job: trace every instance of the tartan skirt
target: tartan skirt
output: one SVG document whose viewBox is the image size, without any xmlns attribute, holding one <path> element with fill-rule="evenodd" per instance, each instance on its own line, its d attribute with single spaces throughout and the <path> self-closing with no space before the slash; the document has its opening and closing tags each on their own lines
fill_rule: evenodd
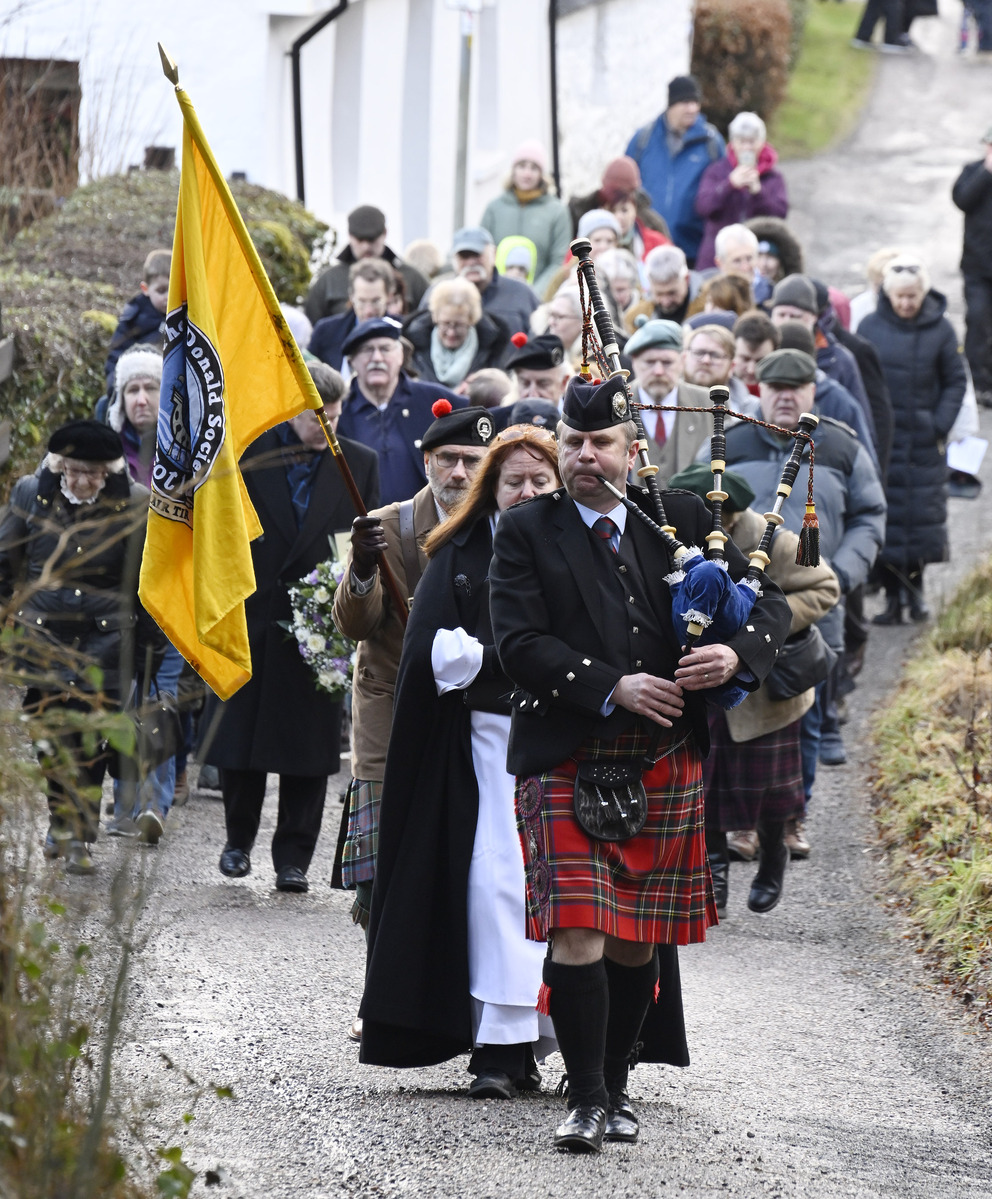
<svg viewBox="0 0 992 1199">
<path fill-rule="evenodd" d="M 711 752 L 703 764 L 706 827 L 712 830 L 743 830 L 756 828 L 760 815 L 772 823 L 783 822 L 793 817 L 803 818 L 805 804 L 800 739 L 801 718 L 776 731 L 739 743 L 732 740 L 724 713 L 714 710 L 709 717 Z"/>
<path fill-rule="evenodd" d="M 357 780 L 353 778 L 350 785 L 348 800 L 348 827 L 342 854 L 342 886 L 350 888 L 361 882 L 371 882 L 374 877 L 378 837 L 378 817 L 382 783 L 378 781 Z"/>
<path fill-rule="evenodd" d="M 573 757 L 545 774 L 517 778 L 515 792 L 517 823 L 525 862 L 528 939 L 544 941 L 555 928 L 592 928 L 622 940 L 651 944 L 686 944 L 704 941 L 706 928 L 718 922 L 705 846 L 700 758 L 690 739 L 662 757 L 642 776 L 648 800 L 648 817 L 640 834 L 621 843 L 589 838 L 574 816 L 573 793 L 578 761 L 584 758 L 623 758 L 644 755 L 651 741 L 650 735 L 634 730 L 609 743 L 588 742 Z"/>
</svg>

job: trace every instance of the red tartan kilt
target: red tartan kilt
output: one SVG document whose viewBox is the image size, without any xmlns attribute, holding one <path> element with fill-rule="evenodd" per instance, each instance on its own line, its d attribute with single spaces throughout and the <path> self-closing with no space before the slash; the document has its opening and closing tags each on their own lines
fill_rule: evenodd
<svg viewBox="0 0 992 1199">
<path fill-rule="evenodd" d="M 691 740 L 660 759 L 643 778 L 648 800 L 648 817 L 641 833 L 621 844 L 590 839 L 574 817 L 573 800 L 576 760 L 569 760 L 544 775 L 516 779 L 515 805 L 526 871 L 528 938 L 543 941 L 554 928 L 590 928 L 630 942 L 683 945 L 703 941 L 707 927 L 718 923 L 704 839 L 701 762 Z M 619 737 L 610 756 L 629 756 L 637 733 Z"/>
</svg>

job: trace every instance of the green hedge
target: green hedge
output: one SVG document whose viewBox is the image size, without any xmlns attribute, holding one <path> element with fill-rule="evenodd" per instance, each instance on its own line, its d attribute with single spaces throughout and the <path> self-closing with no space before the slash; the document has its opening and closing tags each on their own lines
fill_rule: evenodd
<svg viewBox="0 0 992 1199">
<path fill-rule="evenodd" d="M 50 430 L 71 417 L 90 415 L 105 386 L 103 368 L 110 339 L 124 303 L 137 292 L 144 258 L 151 249 L 172 246 L 180 174 L 174 172 L 135 172 L 106 178 L 77 190 L 57 213 L 30 226 L 0 252 L 0 291 L 4 333 L 15 337 L 14 376 L 0 386 L 0 416 L 12 420 L 11 457 L 0 475 L 0 498 L 4 498 L 14 477 L 33 467 Z M 256 185 L 235 182 L 230 186 L 279 299 L 293 303 L 304 295 L 310 281 L 309 259 L 315 242 L 328 228 L 294 200 Z"/>
<path fill-rule="evenodd" d="M 791 59 L 793 21 L 789 0 L 696 0 L 691 70 L 701 84 L 704 113 L 724 134 L 732 118 L 741 111 L 755 111 L 767 122 L 784 97 Z"/>
</svg>

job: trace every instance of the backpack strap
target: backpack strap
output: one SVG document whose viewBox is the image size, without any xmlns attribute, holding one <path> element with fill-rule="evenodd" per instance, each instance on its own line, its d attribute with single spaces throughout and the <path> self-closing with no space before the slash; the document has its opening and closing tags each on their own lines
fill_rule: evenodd
<svg viewBox="0 0 992 1199">
<path fill-rule="evenodd" d="M 654 127 L 654 121 L 643 126 L 637 131 L 636 140 L 634 148 L 635 152 L 633 157 L 639 166 L 646 149 Z"/>
<path fill-rule="evenodd" d="M 711 163 L 716 161 L 722 156 L 719 147 L 719 132 L 714 125 L 708 122 L 706 124 L 707 147 L 709 158 Z"/>
<path fill-rule="evenodd" d="M 422 575 L 422 569 L 420 564 L 419 549 L 414 528 L 414 506 L 413 499 L 400 502 L 398 510 L 400 541 L 406 579 L 406 588 L 409 602 Z"/>
</svg>

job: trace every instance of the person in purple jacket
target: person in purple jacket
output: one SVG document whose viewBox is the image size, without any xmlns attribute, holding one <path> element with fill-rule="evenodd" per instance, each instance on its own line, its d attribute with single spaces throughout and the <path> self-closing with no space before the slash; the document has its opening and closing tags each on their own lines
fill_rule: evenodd
<svg viewBox="0 0 992 1199">
<path fill-rule="evenodd" d="M 756 113 L 740 112 L 730 124 L 727 156 L 710 164 L 703 173 L 695 201 L 696 213 L 705 219 L 704 231 L 696 261 L 697 270 L 714 266 L 714 242 L 720 229 L 731 224 L 743 223 L 755 216 L 786 217 L 789 207 L 785 180 L 776 167 L 778 153 L 767 143 L 765 123 Z"/>
</svg>

